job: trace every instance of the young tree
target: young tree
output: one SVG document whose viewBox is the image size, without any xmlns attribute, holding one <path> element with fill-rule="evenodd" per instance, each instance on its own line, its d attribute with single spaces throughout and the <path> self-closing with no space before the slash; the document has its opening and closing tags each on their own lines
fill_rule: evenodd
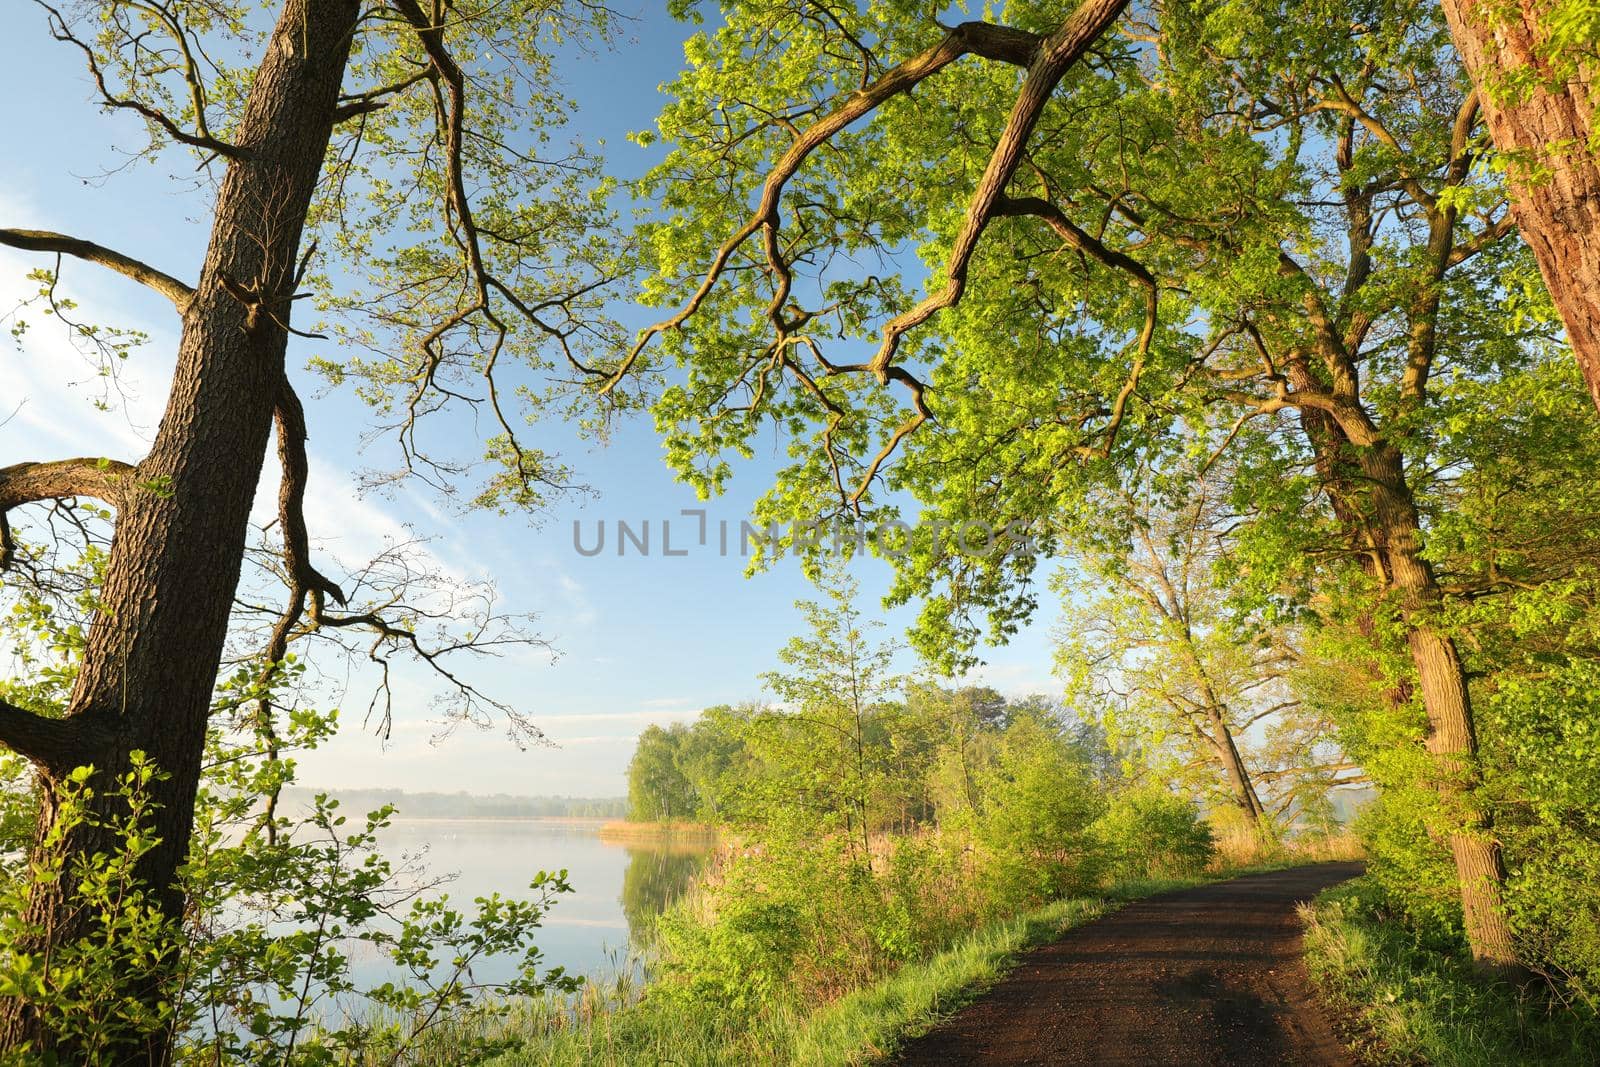
<svg viewBox="0 0 1600 1067">
<path fill-rule="evenodd" d="M 107 267 L 168 299 L 183 325 L 165 413 L 147 456 L 26 461 L 0 469 L 0 548 L 8 565 L 19 551 L 6 513 L 31 503 L 93 498 L 116 510 L 115 529 L 75 682 L 59 717 L 0 700 L 0 741 L 33 762 L 49 792 L 83 765 L 95 768 L 95 781 L 120 782 L 139 752 L 159 773 L 149 784 L 151 847 L 138 858 L 138 879 L 166 917 L 183 910 L 176 874 L 186 855 L 211 703 L 247 545 L 249 515 L 274 422 L 282 471 L 278 524 L 288 603 L 266 648 L 263 670 L 276 671 L 291 637 L 308 631 L 370 630 L 380 648 L 398 645 L 436 663 L 402 602 L 390 611 L 332 610 L 347 594 L 312 562 L 305 502 L 307 425 L 285 364 L 295 305 L 314 294 L 352 352 L 371 350 L 377 357 L 321 360 L 335 381 L 353 377 L 398 434 L 409 471 L 438 485 L 460 481 L 470 465 L 424 446 L 423 418 L 450 405 L 481 406 L 496 429 L 484 447 L 493 471 L 472 502 L 492 507 L 532 507 L 567 479 L 548 457 L 522 444 L 500 381 L 516 367 L 542 369 L 551 350 L 581 374 L 596 286 L 609 277 L 587 230 L 604 219 L 591 162 L 580 155 L 555 168 L 538 158 L 536 142 L 562 118 L 566 105 L 548 89 L 550 40 L 603 20 L 603 9 L 534 0 L 469 13 L 441 0 L 284 0 L 266 29 L 238 7 L 199 1 L 82 0 L 57 6 L 37 3 L 48 33 L 87 66 L 101 107 L 142 120 L 154 159 L 171 148 L 198 157 L 209 193 L 210 239 L 199 275 L 189 282 L 83 237 L 28 229 L 0 229 L 0 243 Z M 46 800 L 39 823 L 37 869 L 66 872 L 34 884 L 27 909 L 31 928 L 69 939 L 95 928 L 95 911 L 72 906 L 73 872 L 117 844 L 93 827 L 114 824 L 119 800 L 111 788 L 94 791 L 95 818 L 55 833 L 56 804 Z M 27 989 L 0 1007 L 0 1047 L 52 1050 Z M 160 967 L 127 977 L 130 998 L 159 1004 L 164 978 Z M 114 1051 L 117 1060 L 160 1062 L 166 1039 L 159 1031 L 142 1046 Z M 13 954 L 44 956 L 50 946 L 32 942 L 7 946 Z M 463 685 L 469 715 L 481 697 Z"/>
<path fill-rule="evenodd" d="M 1500 895 L 1503 862 L 1476 792 L 1474 719 L 1460 650 L 1438 616 L 1444 593 L 1424 550 L 1418 469 L 1427 473 L 1437 385 L 1548 355 L 1511 300 L 1535 268 L 1521 256 L 1499 184 L 1474 163 L 1479 109 L 1451 55 L 1434 5 L 1397 1 L 1320 8 L 1313 24 L 1243 4 L 1166 3 L 1137 13 L 1092 45 L 1120 9 L 1085 4 L 1064 23 L 1017 4 L 1017 25 L 935 28 L 900 6 L 820 22 L 789 6 L 729 7 L 727 29 L 696 45 L 660 129 L 680 146 L 653 178 L 669 217 L 656 235 L 657 297 L 678 310 L 640 338 L 690 369 L 656 408 L 683 477 L 713 491 L 763 422 L 819 428 L 815 448 L 800 440 L 761 512 L 768 519 L 897 515 L 892 489 L 910 492 L 943 525 L 1033 523 L 1043 551 L 1093 534 L 1101 523 L 1093 495 L 1131 465 L 1160 466 L 1196 447 L 1221 415 L 1226 449 L 1263 458 L 1241 491 L 1307 564 L 1329 543 L 1318 508 L 1329 502 L 1345 549 L 1366 560 L 1403 623 L 1440 789 L 1459 822 L 1449 829 L 1473 951 L 1489 966 L 1509 965 L 1515 955 Z M 1035 605 L 1031 555 L 959 552 L 926 544 L 900 555 L 896 599 L 924 598 L 919 646 L 958 664 L 984 627 L 1002 639 Z M 925 299 L 914 301 L 915 271 L 850 272 L 844 263 L 899 259 L 916 242 L 934 271 Z M 1018 51 L 1032 65 L 1022 81 L 999 65 Z M 759 208 L 750 214 L 744 191 L 763 181 Z"/>
<path fill-rule="evenodd" d="M 673 724 L 670 728 L 652 724 L 641 733 L 628 767 L 628 796 L 629 818 L 643 822 L 681 820 L 691 818 L 699 805 L 695 792 L 679 765 L 680 755 L 690 733 L 682 724 Z"/>
<path fill-rule="evenodd" d="M 1513 209 L 1520 232 L 1533 249 L 1596 408 L 1600 408 L 1600 128 L 1595 127 L 1595 112 L 1600 96 L 1600 5 L 1593 0 L 1498 3 L 1487 0 L 1442 0 L 1455 43 L 1476 85 L 1491 136 L 1512 170 Z"/>
<path fill-rule="evenodd" d="M 829 829 L 840 822 L 852 861 L 872 872 L 871 801 L 880 791 L 887 772 L 885 747 L 874 743 L 874 725 L 886 710 L 901 681 L 890 672 L 897 645 L 874 643 L 870 630 L 883 624 L 865 620 L 856 604 L 859 586 L 839 567 L 823 578 L 830 603 L 798 602 L 810 633 L 792 638 L 777 655 L 785 668 L 762 676 L 783 707 L 751 721 L 750 748 L 772 770 L 771 801 L 809 822 L 806 833 Z M 769 809 L 768 814 L 787 818 L 788 812 Z"/>
</svg>

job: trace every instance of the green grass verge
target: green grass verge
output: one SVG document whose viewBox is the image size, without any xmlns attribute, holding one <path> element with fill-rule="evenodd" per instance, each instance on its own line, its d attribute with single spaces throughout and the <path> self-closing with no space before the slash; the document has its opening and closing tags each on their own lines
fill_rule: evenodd
<svg viewBox="0 0 1600 1067">
<path fill-rule="evenodd" d="M 616 990 L 594 991 L 579 1004 L 576 1023 L 551 1005 L 534 1002 L 519 1005 L 503 1030 L 526 1041 L 524 1048 L 493 1061 L 496 1067 L 557 1067 L 671 1064 L 698 1067 L 733 1063 L 803 1065 L 810 1067 L 868 1064 L 892 1055 L 907 1039 L 925 1031 L 983 993 L 1010 970 L 1020 953 L 1112 911 L 1122 902 L 1250 872 L 1232 871 L 1219 875 L 1122 883 L 1095 897 L 1068 899 L 972 930 L 947 949 L 925 960 L 906 964 L 889 977 L 819 1007 L 787 1003 L 770 1004 L 756 1016 L 733 1019 L 672 1001 L 640 998 L 638 989 L 625 982 Z M 448 1042 L 437 1052 L 448 1059 Z"/>
<path fill-rule="evenodd" d="M 1355 1034 L 1354 1047 L 1366 1062 L 1376 1064 L 1430 1063 L 1436 1067 L 1505 1067 L 1513 1064 L 1592 1065 L 1600 1060 L 1600 1021 L 1589 1007 L 1556 1004 L 1541 984 L 1523 990 L 1509 983 L 1488 981 L 1472 973 L 1465 958 L 1418 945 L 1405 931 L 1382 922 L 1365 899 L 1359 880 L 1329 889 L 1301 911 L 1307 927 L 1305 947 L 1308 966 L 1326 998 L 1343 1013 Z"/>
<path fill-rule="evenodd" d="M 887 978 L 814 1010 L 792 1003 L 771 1004 L 756 1016 L 731 1019 L 671 1001 L 607 995 L 579 1008 L 577 1023 L 565 1023 L 550 1006 L 533 1003 L 520 1006 L 505 1027 L 528 1042 L 523 1049 L 494 1061 L 497 1067 L 554 1067 L 652 1064 L 715 1065 L 738 1063 L 821 1065 L 867 1064 L 892 1052 L 906 1037 L 920 1032 L 964 1005 L 1005 973 L 1018 953 L 1106 913 L 1116 905 L 1102 898 L 1067 899 L 972 931 L 948 949 L 924 961 L 907 964 Z"/>
<path fill-rule="evenodd" d="M 991 924 L 969 934 L 954 946 L 925 961 L 907 964 L 885 980 L 842 997 L 801 1022 L 791 1037 L 786 1062 L 807 1065 L 869 1064 L 890 1054 L 907 1038 L 922 1032 L 982 994 L 1009 970 L 1017 955 L 1026 948 L 1049 942 L 1072 928 L 1101 917 L 1115 906 L 1104 900 L 1079 898 L 1060 901 L 1004 922 Z"/>
</svg>

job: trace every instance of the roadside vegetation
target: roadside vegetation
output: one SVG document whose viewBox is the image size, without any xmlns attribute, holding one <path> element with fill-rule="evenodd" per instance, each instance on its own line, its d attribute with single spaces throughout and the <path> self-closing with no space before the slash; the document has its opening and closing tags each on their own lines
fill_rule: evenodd
<svg viewBox="0 0 1600 1067">
<path fill-rule="evenodd" d="M 881 640 L 857 607 L 853 582 L 837 571 L 821 578 L 830 600 L 800 605 L 809 630 L 788 642 L 767 685 L 779 702 L 710 709 L 692 723 L 651 729 L 642 736 L 631 767 L 630 811 L 687 814 L 722 826 L 725 841 L 711 870 L 654 924 L 643 984 L 630 972 L 615 983 L 589 984 L 575 999 L 551 998 L 497 1021 L 494 1034 L 526 1043 L 502 1061 L 509 1064 L 677 1062 L 866 1063 L 960 1005 L 1001 974 L 1018 951 L 1102 914 L 1124 899 L 1268 866 L 1358 856 L 1361 848 L 1335 821 L 1259 824 L 1244 814 L 1222 769 L 1208 795 L 1219 801 L 1209 813 L 1192 797 L 1174 790 L 1146 756 L 1176 759 L 1183 746 L 1112 741 L 1103 725 L 1045 697 L 1009 700 L 984 688 L 952 689 L 893 673 L 896 643 Z M 1286 777 L 1260 795 L 1283 811 L 1277 792 L 1297 793 Z"/>
<path fill-rule="evenodd" d="M 1308 964 L 1342 1032 L 1366 1062 L 1377 1064 L 1430 1064 L 1439 1067 L 1501 1067 L 1508 1064 L 1540 1064 L 1555 1067 L 1584 1067 L 1593 1063 L 1600 1044 L 1600 1017 L 1592 1000 L 1564 1001 L 1551 997 L 1544 980 L 1530 975 L 1519 981 L 1487 981 L 1473 972 L 1456 943 L 1410 929 L 1386 906 L 1380 888 L 1366 878 L 1325 891 L 1315 902 L 1302 906 Z"/>
<path fill-rule="evenodd" d="M 635 135 L 652 166 L 623 180 L 600 149 L 572 142 L 561 57 L 628 37 L 607 5 L 556 0 L 281 0 L 264 10 L 223 0 L 41 0 L 15 21 L 72 64 L 97 107 L 126 121 L 106 174 L 149 160 L 171 169 L 198 239 L 172 260 L 200 266 L 188 279 L 79 233 L 0 227 L 0 245 L 38 258 L 3 326 L 18 346 L 58 329 L 88 364 L 57 379 L 107 382 L 98 404 L 117 406 L 117 369 L 151 338 L 80 310 L 60 287 L 63 270 L 106 270 L 160 298 L 176 341 L 165 411 L 143 456 L 0 456 L 0 1063 L 321 1065 L 570 1054 L 591 1039 L 613 1055 L 855 1058 L 894 1040 L 870 1018 L 921 1020 L 1036 935 L 1088 917 L 1117 885 L 1344 852 L 1353 826 L 1369 873 L 1313 913 L 1319 970 L 1388 1056 L 1489 1063 L 1502 1054 L 1568 1056 L 1600 996 L 1600 268 L 1595 261 L 1597 2 L 1183 0 L 973 3 L 955 26 L 944 0 L 669 0 L 668 13 L 695 25 L 654 126 Z M 530 620 L 409 541 L 342 565 L 325 552 L 303 394 L 313 382 L 367 407 L 372 486 L 485 512 L 545 514 L 580 485 L 538 425 L 561 419 L 588 441 L 648 411 L 674 476 L 705 498 L 753 466 L 772 478 L 749 518 L 764 536 L 752 570 L 795 560 L 825 591 L 765 682 L 771 698 L 644 734 L 629 775 L 632 821 L 716 828 L 721 859 L 651 927 L 648 986 L 605 989 L 543 964 L 539 923 L 569 885 L 559 871 L 466 904 L 376 848 L 390 806 L 347 816 L 332 795 L 288 811 L 295 756 L 337 728 L 328 695 L 353 663 L 371 679 L 370 722 L 384 736 L 428 686 L 444 720 L 539 741 L 535 711 L 481 691 L 467 669 L 478 657 L 549 646 Z M 1019 700 L 968 682 L 982 651 L 1042 614 L 1060 614 L 1051 694 Z M 870 561 L 890 574 L 885 608 L 917 607 L 905 649 L 875 633 L 844 570 Z M 270 523 L 253 511 L 263 478 L 281 483 Z M 511 978 L 479 981 L 486 958 L 515 961 Z"/>
</svg>

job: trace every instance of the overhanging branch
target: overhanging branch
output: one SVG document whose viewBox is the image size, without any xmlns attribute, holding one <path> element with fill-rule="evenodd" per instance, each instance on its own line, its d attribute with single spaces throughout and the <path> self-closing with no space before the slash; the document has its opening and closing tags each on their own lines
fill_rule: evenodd
<svg viewBox="0 0 1600 1067">
<path fill-rule="evenodd" d="M 7 514 L 12 508 L 35 502 L 83 497 L 98 499 L 120 509 L 128 486 L 127 478 L 136 470 L 126 463 L 102 458 L 78 458 L 49 462 L 23 462 L 0 469 L 0 571 L 9 570 L 14 561 L 16 548 Z"/>
<path fill-rule="evenodd" d="M 1030 67 L 1036 64 L 1045 40 L 1024 32 L 981 22 L 965 22 L 950 29 L 941 41 L 884 72 L 878 79 L 845 97 L 837 107 L 806 129 L 772 166 L 764 182 L 760 202 L 746 222 L 717 250 L 697 290 L 674 316 L 646 328 L 600 391 L 608 394 L 625 378 L 650 342 L 661 333 L 680 327 L 697 313 L 726 271 L 736 251 L 757 232 L 766 229 L 769 258 L 776 245 L 780 206 L 785 188 L 810 155 L 842 131 L 896 97 L 906 93 L 966 54 Z M 1119 12 L 1126 0 L 1095 0 L 1084 7 L 1110 7 Z M 787 278 L 787 271 L 776 265 L 780 277 Z M 774 302 L 781 307 L 781 293 Z"/>
<path fill-rule="evenodd" d="M 121 507 L 131 477 L 136 469 L 124 462 L 103 458 L 85 457 L 45 462 L 24 462 L 0 468 L 0 513 L 24 504 L 46 500 L 79 497 L 95 498 L 115 507 Z"/>
</svg>

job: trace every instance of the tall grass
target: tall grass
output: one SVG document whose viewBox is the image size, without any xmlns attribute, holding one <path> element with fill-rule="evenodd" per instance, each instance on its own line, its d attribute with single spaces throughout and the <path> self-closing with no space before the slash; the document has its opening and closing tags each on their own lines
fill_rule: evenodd
<svg viewBox="0 0 1600 1067">
<path fill-rule="evenodd" d="M 1218 871 L 1236 870 L 1263 866 L 1304 864 L 1340 860 L 1358 860 L 1364 858 L 1365 850 L 1356 834 L 1347 830 L 1335 834 L 1305 833 L 1282 835 L 1271 832 L 1264 833 L 1251 821 L 1232 810 L 1213 812 L 1209 818 L 1216 847 L 1211 869 Z"/>
<path fill-rule="evenodd" d="M 1330 889 L 1300 910 L 1306 926 L 1306 954 L 1310 970 L 1327 997 L 1347 1014 L 1364 1059 L 1379 1064 L 1427 1063 L 1441 1067 L 1504 1067 L 1511 1064 L 1592 1065 L 1600 1061 L 1600 1020 L 1591 1006 L 1556 1002 L 1542 982 L 1523 987 L 1477 977 L 1462 954 L 1419 944 L 1397 924 L 1385 923 L 1368 902 L 1359 881 Z"/>
<path fill-rule="evenodd" d="M 758 1064 L 831 1065 L 867 1064 L 892 1053 L 906 1038 L 920 1032 L 970 1001 L 1006 972 L 1017 953 L 1101 916 L 1115 906 L 1104 899 L 1074 898 L 982 926 L 928 960 L 905 965 L 884 980 L 849 993 L 819 1008 L 785 1000 L 767 1005 L 761 1012 L 747 1016 L 720 1015 L 671 999 L 642 997 L 642 986 L 625 973 L 605 984 L 592 984 L 570 1002 L 525 1002 L 497 1024 L 500 1036 L 523 1039 L 525 1046 L 492 1062 L 498 1067 L 617 1067 L 647 1063 L 694 1065 Z M 445 1034 L 428 1053 L 428 1062 L 450 1063 L 450 1039 Z M 1178 884 L 1162 882 L 1140 887 L 1149 893 Z"/>
<path fill-rule="evenodd" d="M 717 827 L 706 824 L 686 821 L 668 821 L 642 822 L 623 819 L 606 821 L 599 829 L 599 836 L 602 841 L 613 843 L 645 842 L 655 845 L 682 843 L 698 848 L 716 844 L 721 835 Z"/>
</svg>

